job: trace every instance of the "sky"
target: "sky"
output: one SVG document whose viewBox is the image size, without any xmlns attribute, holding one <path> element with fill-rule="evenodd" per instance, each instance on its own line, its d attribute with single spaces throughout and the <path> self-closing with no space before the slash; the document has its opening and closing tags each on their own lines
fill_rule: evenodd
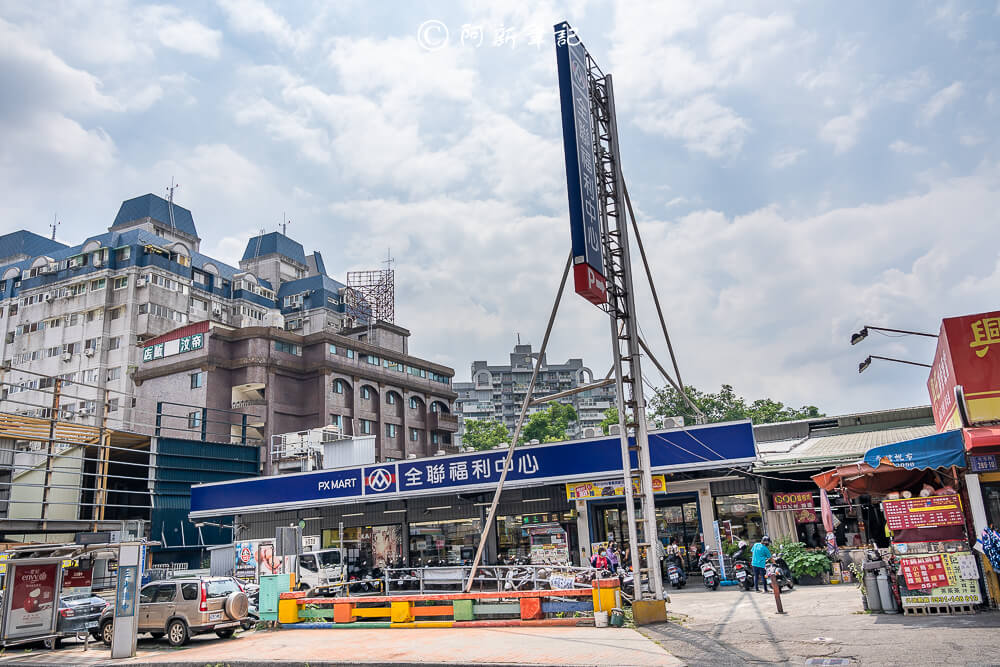
<svg viewBox="0 0 1000 667">
<path fill-rule="evenodd" d="M 471 361 L 505 362 L 516 339 L 539 346 L 570 242 L 553 24 L 569 20 L 595 60 L 614 77 L 623 169 L 685 383 L 712 390 L 727 382 L 748 398 L 767 397 L 836 414 L 927 404 L 926 369 L 877 361 L 862 375 L 856 366 L 868 353 L 930 363 L 934 339 L 874 335 L 852 348 L 849 335 L 865 324 L 936 333 L 942 317 L 998 309 L 1000 208 L 1000 2 L 686 2 L 385 3 L 236 0 L 164 4 L 115 1 L 30 3 L 0 0 L 0 233 L 25 228 L 44 235 L 57 215 L 59 240 L 74 244 L 109 227 L 122 200 L 180 183 L 175 200 L 193 212 L 205 253 L 236 264 L 249 237 L 291 219 L 287 234 L 323 254 L 329 273 L 343 282 L 349 270 L 380 268 L 390 252 L 396 273 L 396 322 L 412 331 L 410 353 L 456 368 L 456 380 L 468 380 Z M 611 366 L 607 316 L 569 290 L 561 304 L 548 352 L 553 362 L 579 356 L 600 376 Z M 658 358 L 667 356 L 647 288 L 637 287 L 639 323 Z M 650 384 L 664 382 L 647 363 Z"/>
</svg>

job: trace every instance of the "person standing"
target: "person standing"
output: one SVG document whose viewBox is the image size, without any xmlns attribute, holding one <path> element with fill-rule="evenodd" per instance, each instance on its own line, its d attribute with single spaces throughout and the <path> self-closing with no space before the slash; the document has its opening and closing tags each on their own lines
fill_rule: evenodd
<svg viewBox="0 0 1000 667">
<path fill-rule="evenodd" d="M 767 562 L 771 557 L 771 553 L 769 549 L 770 540 L 769 536 L 764 535 L 759 543 L 755 544 L 752 549 L 752 565 L 754 573 L 754 584 L 756 592 L 760 592 L 759 584 L 763 580 L 764 592 L 768 592 L 768 588 L 766 576 L 766 566 Z"/>
<path fill-rule="evenodd" d="M 606 553 L 606 558 L 609 570 L 613 573 L 617 573 L 620 565 L 620 557 L 618 552 L 616 543 L 611 541 Z"/>
<path fill-rule="evenodd" d="M 608 565 L 606 554 L 606 550 L 604 547 L 600 547 L 598 553 L 591 558 L 591 566 L 599 571 L 607 569 Z"/>
</svg>

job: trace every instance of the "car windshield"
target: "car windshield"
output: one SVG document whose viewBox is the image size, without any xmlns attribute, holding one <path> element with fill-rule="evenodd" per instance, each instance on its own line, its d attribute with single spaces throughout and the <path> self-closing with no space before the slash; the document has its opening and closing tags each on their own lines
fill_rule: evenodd
<svg viewBox="0 0 1000 667">
<path fill-rule="evenodd" d="M 210 580 L 206 581 L 207 593 L 207 598 L 220 598 L 225 597 L 234 592 L 240 592 L 238 585 L 232 579 L 223 579 L 221 580 Z"/>
<path fill-rule="evenodd" d="M 340 564 L 340 553 L 336 551 L 330 551 L 328 552 L 322 552 L 316 553 L 322 566 L 336 566 Z"/>
</svg>

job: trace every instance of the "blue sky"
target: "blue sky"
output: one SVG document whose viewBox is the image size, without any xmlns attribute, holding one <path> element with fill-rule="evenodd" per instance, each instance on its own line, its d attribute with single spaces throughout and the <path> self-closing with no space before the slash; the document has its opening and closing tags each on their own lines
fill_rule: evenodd
<svg viewBox="0 0 1000 667">
<path fill-rule="evenodd" d="M 3 179 L 4 231 L 25 227 L 44 234 L 54 213 L 62 220 L 59 237 L 72 243 L 109 225 L 121 200 L 180 182 L 176 200 L 194 212 L 206 252 L 236 263 L 249 236 L 261 228 L 273 230 L 287 214 L 290 235 L 323 253 L 330 273 L 342 280 L 347 270 L 377 267 L 390 248 L 397 263 L 397 322 L 412 329 L 411 351 L 452 366 L 463 380 L 473 359 L 504 360 L 517 333 L 537 346 L 569 241 L 552 25 L 566 18 L 615 82 L 624 168 L 686 381 L 707 389 L 728 381 L 741 392 L 840 413 L 927 403 L 924 370 L 882 363 L 859 376 L 856 365 L 867 353 L 930 361 L 934 344 L 923 339 L 872 337 L 858 348 L 846 342 L 862 323 L 935 332 L 941 317 L 995 309 L 1000 275 L 996 242 L 1000 219 L 1000 159 L 995 128 L 1000 120 L 1000 3 L 723 3 L 710 1 L 639 3 L 265 3 L 255 0 L 220 0 L 214 3 L 0 3 L 0 175 Z M 582 357 L 601 375 L 610 363 L 607 323 L 591 305 L 569 294 L 550 345 L 552 358 Z M 639 320 L 653 339 L 655 315 L 643 304 Z M 482 44 L 470 43 L 476 28 L 482 28 Z M 493 43 L 499 31 L 514 42 Z"/>
</svg>

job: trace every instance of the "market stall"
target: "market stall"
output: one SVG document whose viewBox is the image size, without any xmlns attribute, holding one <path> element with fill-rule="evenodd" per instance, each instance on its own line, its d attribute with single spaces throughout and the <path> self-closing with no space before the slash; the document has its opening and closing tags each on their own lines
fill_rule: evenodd
<svg viewBox="0 0 1000 667">
<path fill-rule="evenodd" d="M 906 613 L 926 613 L 931 614 L 967 612 L 982 603 L 979 568 L 970 545 L 961 478 L 958 471 L 965 466 L 965 450 L 961 430 L 943 433 L 869 450 L 862 461 L 833 469 L 812 477 L 824 491 L 838 491 L 848 498 L 866 495 L 878 501 L 890 541 L 890 556 L 885 563 L 893 597 Z"/>
</svg>

